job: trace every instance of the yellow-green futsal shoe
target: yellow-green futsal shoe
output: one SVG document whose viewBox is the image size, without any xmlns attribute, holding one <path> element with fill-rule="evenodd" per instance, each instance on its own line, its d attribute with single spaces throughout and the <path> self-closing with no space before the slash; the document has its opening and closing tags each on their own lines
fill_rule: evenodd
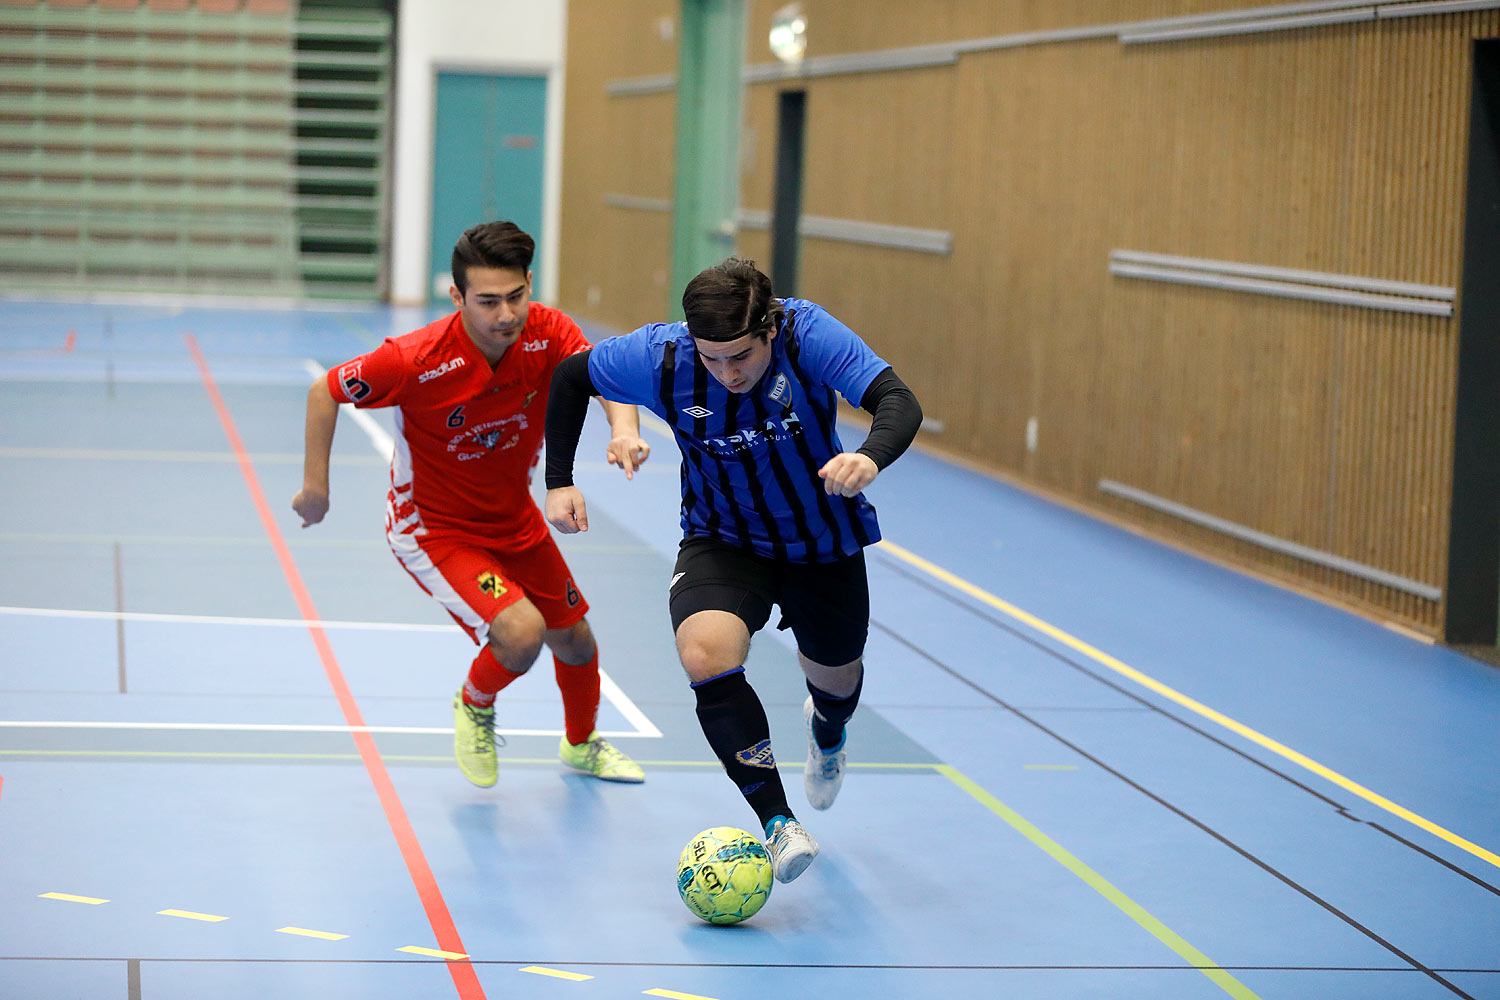
<svg viewBox="0 0 1500 1000">
<path fill-rule="evenodd" d="M 468 780 L 481 787 L 492 787 L 497 782 L 497 763 L 495 749 L 495 713 L 493 707 L 482 707 L 465 704 L 461 690 L 453 697 L 455 758 L 461 771 Z"/>
<path fill-rule="evenodd" d="M 560 740 L 559 756 L 563 763 L 576 770 L 607 781 L 639 783 L 644 781 L 644 774 L 641 768 L 626 755 L 603 738 L 596 731 L 591 733 L 587 741 L 578 745 L 569 744 L 566 735 Z"/>
</svg>

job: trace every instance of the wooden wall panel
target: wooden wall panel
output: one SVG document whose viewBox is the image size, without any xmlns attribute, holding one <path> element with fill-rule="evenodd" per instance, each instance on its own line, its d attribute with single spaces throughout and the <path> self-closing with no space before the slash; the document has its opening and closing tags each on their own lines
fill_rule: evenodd
<svg viewBox="0 0 1500 1000">
<path fill-rule="evenodd" d="M 1445 584 L 1457 320 L 1114 277 L 1107 270 L 1111 249 L 1127 249 L 1449 286 L 1460 282 L 1471 40 L 1500 35 L 1500 12 L 1485 11 L 1132 46 L 1109 37 L 964 54 L 953 66 L 784 80 L 745 87 L 741 206 L 768 211 L 773 187 L 777 94 L 790 87 L 808 91 L 804 214 L 951 231 L 952 253 L 942 255 L 804 238 L 798 292 L 822 302 L 892 361 L 945 428 L 938 445 L 1175 541 L 1433 635 L 1441 629 L 1442 604 L 1206 530 L 1099 492 L 1108 477 L 1257 531 L 1438 587 Z M 669 198 L 673 95 L 604 98 L 607 80 L 671 71 L 615 41 L 676 6 L 574 0 L 570 27 L 563 281 L 570 307 L 624 327 L 658 316 L 639 314 L 668 293 L 651 282 L 670 262 L 669 221 L 603 206 L 604 191 Z M 810 57 L 1262 5 L 1230 0 L 1147 0 L 990 3 L 807 0 Z M 782 0 L 750 0 L 746 63 L 766 63 L 765 29 Z M 769 233 L 744 230 L 738 248 L 769 268 Z M 589 286 L 600 289 L 601 308 L 584 308 Z M 1037 449 L 1026 448 L 1027 423 L 1036 421 Z"/>
<path fill-rule="evenodd" d="M 922 69 L 900 73 L 807 80 L 806 131 L 802 212 L 806 215 L 926 228 L 953 229 L 954 218 L 948 153 L 954 128 L 954 78 L 948 69 Z M 819 302 L 868 339 L 919 393 L 934 400 L 950 376 L 955 331 L 950 317 L 954 292 L 948 256 L 910 250 L 898 250 L 817 238 L 802 239 L 798 293 Z M 761 147 L 765 173 L 774 174 L 774 123 Z M 748 207 L 770 209 L 768 184 L 766 201 Z M 775 89 L 765 84 L 751 92 Z"/>
<path fill-rule="evenodd" d="M 627 5 L 604 0 L 571 0 L 569 7 L 564 117 L 559 298 L 560 307 L 580 318 L 624 330 L 666 316 L 671 247 L 671 213 L 616 207 L 605 203 L 608 194 L 669 200 L 673 193 L 673 143 L 676 101 L 674 92 L 613 96 L 605 89 L 616 80 L 676 73 L 676 0 L 633 0 Z M 660 25 L 664 18 L 674 27 L 665 39 Z"/>
<path fill-rule="evenodd" d="M 1259 0 L 1072 0 L 926 0 L 800 0 L 809 22 L 807 55 L 811 57 L 949 42 L 964 39 L 1134 21 L 1267 5 Z M 773 14 L 790 0 L 749 0 L 747 57 L 750 63 L 771 61 L 766 41 Z"/>
</svg>

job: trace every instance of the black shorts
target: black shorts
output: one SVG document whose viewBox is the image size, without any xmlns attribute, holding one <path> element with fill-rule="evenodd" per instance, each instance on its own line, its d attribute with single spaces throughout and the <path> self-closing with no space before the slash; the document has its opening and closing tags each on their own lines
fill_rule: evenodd
<svg viewBox="0 0 1500 1000">
<path fill-rule="evenodd" d="M 830 563 L 797 564 L 780 562 L 742 550 L 715 539 L 696 536 L 682 540 L 670 590 L 669 605 L 674 631 L 692 614 L 706 610 L 723 610 L 742 618 L 752 636 L 768 622 L 772 605 L 779 605 L 783 614 L 778 629 L 790 628 L 804 657 L 826 666 L 838 666 L 861 658 L 867 638 L 869 621 L 869 595 L 864 552 Z"/>
</svg>

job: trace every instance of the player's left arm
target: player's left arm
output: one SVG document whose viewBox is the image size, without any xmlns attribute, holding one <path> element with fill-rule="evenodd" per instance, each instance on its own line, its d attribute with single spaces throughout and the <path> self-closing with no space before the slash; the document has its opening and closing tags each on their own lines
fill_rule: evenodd
<svg viewBox="0 0 1500 1000">
<path fill-rule="evenodd" d="M 860 407 L 873 415 L 872 425 L 866 440 L 856 452 L 845 452 L 833 457 L 819 472 L 826 493 L 854 496 L 872 483 L 880 472 L 896 460 L 912 443 L 922 422 L 922 410 L 914 394 L 889 366 L 865 390 L 860 402 Z"/>
<path fill-rule="evenodd" d="M 627 479 L 633 479 L 634 471 L 650 457 L 650 445 L 641 437 L 638 407 L 634 405 L 619 403 L 596 396 L 603 409 L 611 427 L 611 439 L 606 450 L 606 458 L 610 465 L 618 465 L 625 473 Z"/>
<path fill-rule="evenodd" d="M 866 442 L 856 451 L 836 454 L 818 471 L 826 493 L 854 496 L 866 487 L 911 444 L 922 421 L 922 412 L 915 396 L 887 363 L 854 332 L 820 306 L 809 302 L 798 310 L 797 321 L 801 361 L 809 377 L 830 387 L 875 416 Z"/>
</svg>

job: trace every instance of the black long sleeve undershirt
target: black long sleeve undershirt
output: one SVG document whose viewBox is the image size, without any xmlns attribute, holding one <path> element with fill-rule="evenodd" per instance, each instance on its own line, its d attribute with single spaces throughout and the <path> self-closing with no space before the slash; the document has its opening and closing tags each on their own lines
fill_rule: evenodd
<svg viewBox="0 0 1500 1000">
<path fill-rule="evenodd" d="M 588 369 L 589 350 L 565 358 L 554 371 L 545 419 L 546 461 L 545 470 L 545 484 L 548 490 L 573 485 L 573 472 L 577 446 L 587 415 L 589 400 L 598 393 L 593 384 Z"/>
<path fill-rule="evenodd" d="M 898 458 L 912 443 L 923 419 L 921 407 L 915 396 L 889 366 L 875 380 L 866 391 L 859 405 L 874 417 L 865 443 L 856 451 L 874 460 L 878 469 L 883 470 Z"/>
</svg>

